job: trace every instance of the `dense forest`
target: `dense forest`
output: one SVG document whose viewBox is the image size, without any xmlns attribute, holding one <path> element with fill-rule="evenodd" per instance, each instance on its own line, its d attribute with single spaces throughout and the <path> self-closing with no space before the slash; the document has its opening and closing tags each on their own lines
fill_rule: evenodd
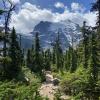
<svg viewBox="0 0 100 100">
<path fill-rule="evenodd" d="M 3 0 L 2 1 L 4 5 L 4 8 L 0 8 L 0 16 L 4 18 L 5 22 L 3 28 L 4 29 L 0 31 L 0 41 L 3 45 L 0 49 L 0 100 L 100 100 L 100 0 L 96 0 L 94 4 L 91 7 L 91 12 L 97 12 L 97 20 L 96 25 L 95 27 L 89 26 L 87 26 L 87 22 L 85 21 L 84 20 L 83 25 L 80 29 L 81 34 L 82 32 L 82 38 L 78 44 L 74 46 L 74 40 L 72 36 L 71 45 L 63 51 L 61 38 L 60 36 L 60 32 L 58 31 L 56 36 L 55 39 L 51 45 L 51 48 L 45 48 L 47 49 L 42 48 L 40 39 L 39 34 L 40 36 L 39 32 L 35 32 L 35 38 L 32 40 L 34 41 L 32 47 L 28 49 L 23 49 L 21 45 L 21 35 L 18 35 L 15 28 L 10 29 L 9 26 L 11 18 L 11 16 L 17 5 L 13 5 L 10 1 L 11 0 L 6 1 L 9 3 L 9 6 L 6 10 L 6 2 Z M 53 76 L 54 80 L 47 83 L 48 84 L 53 84 L 54 87 L 57 87 L 56 92 L 54 92 L 54 98 L 52 99 L 49 98 L 48 95 L 45 97 L 44 96 L 40 94 L 40 88 L 43 83 L 47 81 L 49 81 L 45 78 L 47 77 L 51 78 L 45 74 L 48 73 Z M 67 97 L 69 98 L 65 99 L 60 97 L 65 97 L 63 96 Z"/>
</svg>

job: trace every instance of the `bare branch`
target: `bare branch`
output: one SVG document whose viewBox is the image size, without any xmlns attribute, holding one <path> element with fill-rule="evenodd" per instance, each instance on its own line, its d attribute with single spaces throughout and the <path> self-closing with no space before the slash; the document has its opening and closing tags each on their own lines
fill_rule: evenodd
<svg viewBox="0 0 100 100">
<path fill-rule="evenodd" d="M 6 12 L 4 13 L 5 21 L 4 28 L 5 26 L 5 32 L 4 41 L 4 45 L 3 50 L 4 48 L 4 54 L 3 52 L 4 57 L 5 57 L 7 53 L 6 52 L 6 46 L 8 35 L 9 32 L 8 31 L 9 24 L 11 17 L 12 11 L 15 10 L 16 3 L 15 5 L 9 0 L 4 1 L 6 0 L 1 0 L 3 1 L 4 9 Z M 6 3 L 7 1 L 10 5 L 11 6 L 7 7 Z"/>
</svg>

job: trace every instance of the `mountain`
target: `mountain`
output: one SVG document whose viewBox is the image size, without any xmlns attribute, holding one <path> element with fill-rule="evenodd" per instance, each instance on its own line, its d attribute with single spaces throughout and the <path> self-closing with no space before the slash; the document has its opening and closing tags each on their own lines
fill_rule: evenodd
<svg viewBox="0 0 100 100">
<path fill-rule="evenodd" d="M 79 25 L 74 23 L 69 20 L 66 21 L 58 22 L 54 22 L 42 21 L 37 25 L 34 27 L 33 32 L 29 33 L 32 35 L 28 36 L 23 36 L 22 41 L 23 47 L 28 48 L 31 46 L 34 40 L 35 34 L 37 32 L 39 32 L 40 39 L 41 45 L 43 48 L 50 48 L 52 43 L 54 42 L 57 36 L 58 31 L 59 32 L 61 44 L 62 44 L 62 48 L 65 50 L 70 44 L 71 46 L 72 36 L 74 40 L 74 45 L 76 45 L 79 41 L 81 38 L 81 34 Z"/>
</svg>

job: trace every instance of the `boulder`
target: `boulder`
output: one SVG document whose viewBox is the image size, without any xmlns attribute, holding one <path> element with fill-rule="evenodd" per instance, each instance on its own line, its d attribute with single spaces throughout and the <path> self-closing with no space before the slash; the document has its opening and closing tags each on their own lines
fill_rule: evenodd
<svg viewBox="0 0 100 100">
<path fill-rule="evenodd" d="M 53 84 L 54 86 L 59 85 L 60 81 L 58 78 L 54 78 L 53 80 Z"/>
<path fill-rule="evenodd" d="M 48 74 L 51 74 L 51 71 L 47 71 L 44 73 Z"/>
<path fill-rule="evenodd" d="M 47 75 L 44 77 L 46 77 L 46 81 L 47 83 L 51 83 L 53 80 L 53 76 L 49 74 L 45 74 Z"/>
</svg>

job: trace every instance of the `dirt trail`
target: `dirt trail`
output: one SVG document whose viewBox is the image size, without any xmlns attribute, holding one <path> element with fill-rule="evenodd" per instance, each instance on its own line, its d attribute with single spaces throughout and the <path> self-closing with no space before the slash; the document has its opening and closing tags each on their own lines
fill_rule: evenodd
<svg viewBox="0 0 100 100">
<path fill-rule="evenodd" d="M 54 100 L 55 89 L 56 91 L 57 87 L 53 86 L 53 84 L 48 83 L 50 84 L 45 83 L 43 84 L 42 85 L 40 89 L 40 95 L 42 95 L 44 97 L 48 97 L 49 99 L 50 100 Z"/>
<path fill-rule="evenodd" d="M 55 95 L 57 88 L 58 90 L 58 86 L 54 86 L 53 81 L 54 79 L 50 71 L 49 73 L 47 72 L 45 76 L 46 78 L 46 82 L 42 84 L 40 89 L 39 90 L 40 95 L 44 97 L 48 97 L 49 99 L 50 100 L 54 100 L 54 93 Z M 63 95 L 62 97 L 61 95 L 61 100 L 71 100 L 69 96 Z"/>
<path fill-rule="evenodd" d="M 50 100 L 54 100 L 54 96 L 55 92 L 58 88 L 58 86 L 54 86 L 53 83 L 53 77 L 50 73 L 46 73 L 46 82 L 42 84 L 41 88 L 39 89 L 40 93 L 40 95 L 44 97 L 48 97 L 49 99 Z"/>
</svg>

